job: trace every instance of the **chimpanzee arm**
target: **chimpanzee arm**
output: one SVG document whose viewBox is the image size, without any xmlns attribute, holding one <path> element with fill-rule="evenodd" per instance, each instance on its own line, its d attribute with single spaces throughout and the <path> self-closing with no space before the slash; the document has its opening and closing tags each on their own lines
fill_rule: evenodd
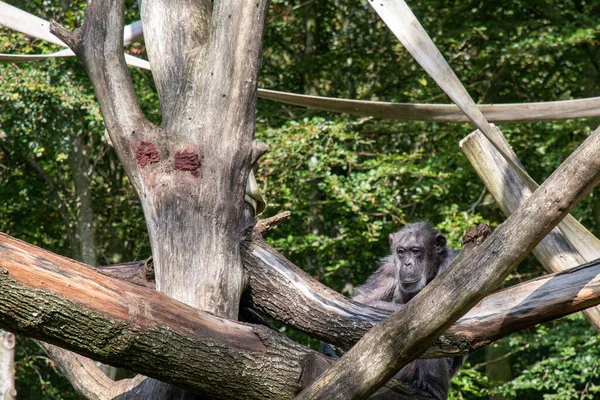
<svg viewBox="0 0 600 400">
<path fill-rule="evenodd" d="M 416 368 L 416 373 L 412 382 L 412 385 L 428 392 L 434 397 L 439 400 L 443 400 L 447 399 L 449 388 L 449 384 L 451 377 L 449 373 L 449 363 L 452 359 L 444 358 L 439 359 L 415 360 Z"/>
<path fill-rule="evenodd" d="M 356 289 L 353 299 L 358 302 L 371 305 L 372 302 L 382 301 L 383 302 L 388 302 L 392 301 L 397 282 L 397 275 L 396 268 L 392 259 L 391 256 L 382 259 L 380 267 L 369 277 L 366 283 Z"/>
</svg>

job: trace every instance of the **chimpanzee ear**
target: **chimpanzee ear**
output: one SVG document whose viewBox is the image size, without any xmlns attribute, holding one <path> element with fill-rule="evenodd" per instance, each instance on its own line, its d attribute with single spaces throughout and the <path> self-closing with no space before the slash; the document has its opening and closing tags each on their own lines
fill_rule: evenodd
<svg viewBox="0 0 600 400">
<path fill-rule="evenodd" d="M 447 241 L 445 237 L 441 234 L 437 234 L 435 237 L 434 242 L 436 249 L 437 253 L 441 253 L 445 249 Z"/>
<path fill-rule="evenodd" d="M 391 247 L 393 244 L 393 239 L 394 235 L 393 237 L 394 234 L 393 233 L 389 235 L 389 243 Z"/>
</svg>

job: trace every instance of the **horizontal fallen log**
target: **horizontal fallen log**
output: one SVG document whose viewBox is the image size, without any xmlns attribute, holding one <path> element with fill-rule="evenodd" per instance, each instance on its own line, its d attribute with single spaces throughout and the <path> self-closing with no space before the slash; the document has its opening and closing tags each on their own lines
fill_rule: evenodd
<svg viewBox="0 0 600 400">
<path fill-rule="evenodd" d="M 190 307 L 153 290 L 103 275 L 85 265 L 22 242 L 0 233 L 0 326 L 4 329 L 53 344 L 114 366 L 125 367 L 148 376 L 191 390 L 211 398 L 229 399 L 236 390 L 247 398 L 290 398 L 301 388 L 301 378 L 307 359 L 322 361 L 326 358 L 294 342 L 278 332 L 262 326 L 249 325 L 223 319 Z"/>
<path fill-rule="evenodd" d="M 346 350 L 353 346 L 369 329 L 389 316 L 390 312 L 373 308 L 353 301 L 320 283 L 292 263 L 263 241 L 260 235 L 248 235 L 242 243 L 243 260 L 249 280 L 244 299 L 248 304 L 259 311 L 322 340 Z M 549 275 L 513 286 L 488 296 L 457 322 L 431 347 L 421 357 L 432 358 L 467 354 L 514 332 L 582 310 L 600 303 L 600 286 L 597 281 L 600 274 L 600 263 L 596 261 L 566 271 L 562 273 Z M 101 271 L 126 280 L 126 275 L 120 275 L 118 265 L 113 265 L 108 273 L 102 266 Z M 135 263 L 127 263 L 125 269 L 129 276 Z M 138 268 L 143 271 L 145 262 L 138 262 Z"/>
<path fill-rule="evenodd" d="M 151 381 L 142 376 L 110 386 L 106 380 L 100 379 L 99 371 L 86 360 L 52 346 L 57 346 L 117 367 L 124 367 L 147 376 L 193 391 L 209 398 L 228 399 L 242 392 L 247 399 L 288 399 L 308 385 L 332 364 L 333 360 L 294 342 L 278 332 L 266 327 L 235 322 L 195 309 L 144 286 L 134 268 L 135 263 L 128 263 L 122 267 L 110 267 L 107 271 L 124 269 L 126 278 L 135 277 L 136 284 L 102 274 L 90 267 L 23 242 L 0 232 L 0 327 L 50 344 L 42 344 L 75 381 L 80 392 L 94 398 L 109 398 L 116 393 L 122 398 L 138 398 L 136 394 L 144 393 Z M 425 392 L 399 382 L 392 382 L 374 395 L 374 399 L 425 400 L 430 398 Z M 143 276 L 148 270 L 147 261 L 137 263 Z"/>
</svg>

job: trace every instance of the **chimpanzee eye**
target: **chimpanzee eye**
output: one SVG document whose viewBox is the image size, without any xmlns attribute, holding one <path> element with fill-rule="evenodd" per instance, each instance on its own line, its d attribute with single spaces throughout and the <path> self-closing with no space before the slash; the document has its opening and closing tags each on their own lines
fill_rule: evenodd
<svg viewBox="0 0 600 400">
<path fill-rule="evenodd" d="M 398 248 L 397 251 L 398 254 L 403 254 L 405 253 L 405 249 L 403 248 Z"/>
<path fill-rule="evenodd" d="M 420 249 L 418 248 L 412 248 L 411 250 L 414 254 L 418 254 L 420 253 Z"/>
</svg>

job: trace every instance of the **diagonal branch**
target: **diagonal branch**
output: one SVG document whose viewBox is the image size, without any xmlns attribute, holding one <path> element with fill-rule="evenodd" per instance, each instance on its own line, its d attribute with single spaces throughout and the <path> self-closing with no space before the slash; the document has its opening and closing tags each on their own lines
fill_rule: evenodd
<svg viewBox="0 0 600 400">
<path fill-rule="evenodd" d="M 109 0 L 107 1 L 88 1 L 85 21 L 82 27 L 71 33 L 55 22 L 51 22 L 50 31 L 68 45 L 82 61 L 87 71 L 94 88 L 102 114 L 113 144 L 122 161 L 125 154 L 129 155 L 129 159 L 133 160 L 134 153 L 128 139 L 137 137 L 141 130 L 149 130 L 152 125 L 146 120 L 141 110 L 136 97 L 130 75 L 127 68 L 123 51 L 124 5 L 124 0 Z"/>
<path fill-rule="evenodd" d="M 519 173 L 512 168 L 480 132 L 476 131 L 469 135 L 460 142 L 460 146 L 482 181 L 499 204 L 505 215 L 509 215 L 516 211 L 526 198 L 530 196 L 537 186 L 533 180 L 524 180 L 524 174 Z M 600 257 L 600 242 L 576 221 L 571 215 L 567 215 L 536 247 L 532 252 L 548 272 L 558 272 Z M 596 307 L 583 311 L 595 330 L 600 331 L 600 308 Z M 501 132 L 494 126 L 500 140 L 505 140 Z M 581 229 L 582 234 L 572 235 Z"/>
<path fill-rule="evenodd" d="M 38 343 L 58 366 L 78 393 L 89 399 L 108 400 L 118 398 L 122 400 L 144 397 L 140 390 L 140 386 L 146 377 L 139 375 L 134 378 L 121 380 L 116 382 L 105 375 L 97 366 L 95 362 L 90 359 L 53 345 L 38 341 Z"/>
<path fill-rule="evenodd" d="M 347 350 L 375 325 L 388 317 L 390 312 L 369 307 L 351 300 L 323 285 L 279 254 L 262 240 L 261 235 L 266 227 L 262 219 L 242 243 L 242 255 L 249 281 L 244 300 L 255 309 L 322 340 Z M 428 358 L 465 355 L 514 332 L 567 315 L 600 303 L 600 287 L 595 276 L 600 275 L 600 266 L 597 261 L 573 268 L 563 273 L 550 275 L 523 283 L 489 295 L 445 332 L 421 357 Z M 148 279 L 148 261 L 141 261 L 98 268 L 99 272 L 147 287 L 153 287 L 154 281 Z M 286 214 L 282 213 L 270 219 L 267 226 L 285 218 Z"/>
<path fill-rule="evenodd" d="M 358 343 L 312 385 L 299 395 L 297 399 L 358 399 L 367 397 L 388 380 L 401 368 L 424 352 L 448 327 L 492 290 L 503 282 L 505 278 L 553 227 L 557 225 L 568 212 L 600 182 L 600 129 L 597 129 L 538 189 L 535 193 L 486 240 L 471 253 L 463 257 L 459 256 L 450 267 L 428 285 L 402 309 L 367 333 Z"/>
</svg>

